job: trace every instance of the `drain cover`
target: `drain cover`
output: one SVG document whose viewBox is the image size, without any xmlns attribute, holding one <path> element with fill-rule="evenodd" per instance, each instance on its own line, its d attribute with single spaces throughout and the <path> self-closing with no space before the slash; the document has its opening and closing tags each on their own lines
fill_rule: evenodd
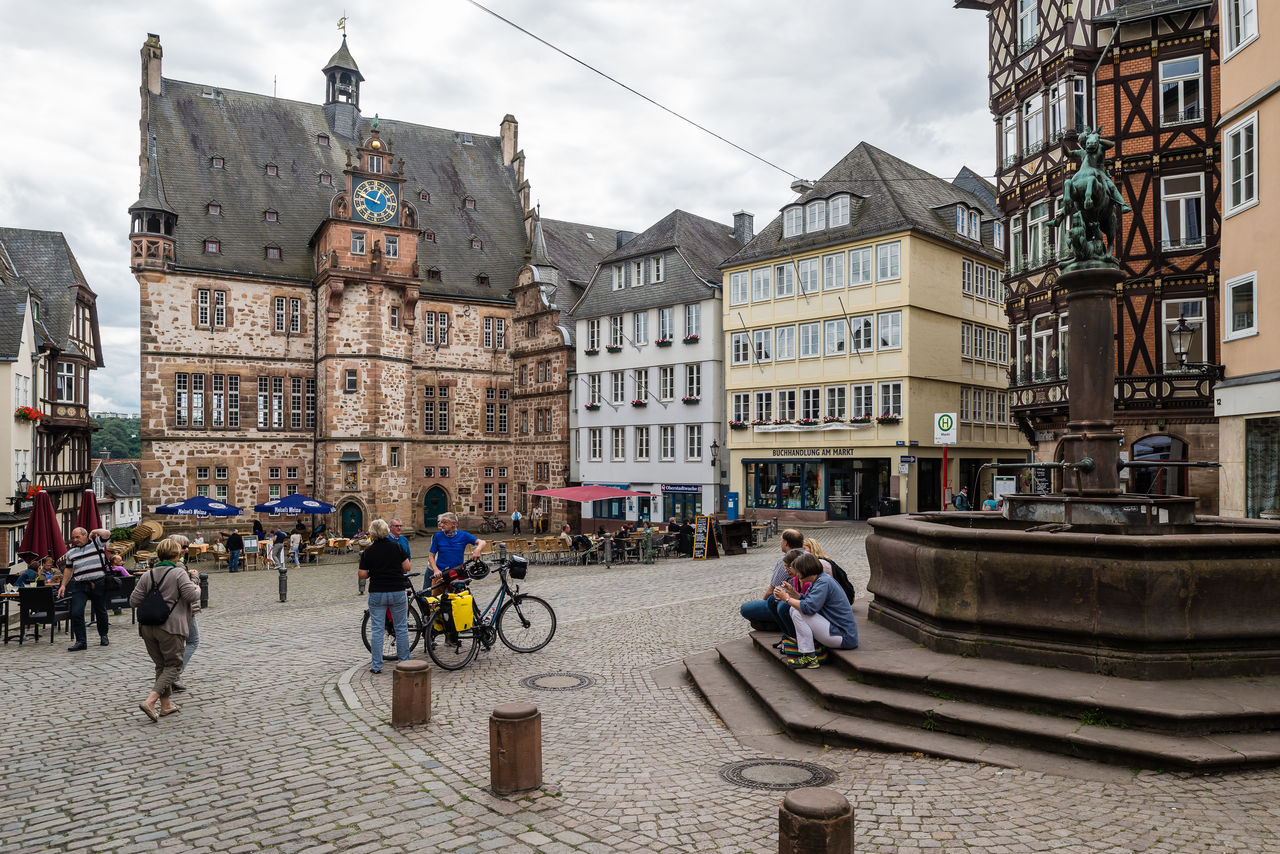
<svg viewBox="0 0 1280 854">
<path fill-rule="evenodd" d="M 556 691 L 568 691 L 589 687 L 595 684 L 595 679 L 586 675 L 567 672 L 557 672 L 532 676 L 522 680 L 519 684 L 524 687 L 537 690 Z"/>
<path fill-rule="evenodd" d="M 821 767 L 803 762 L 783 760 L 753 760 L 734 763 L 721 767 L 718 772 L 720 777 L 733 784 L 749 788 L 782 791 L 788 791 L 799 788 L 827 785 L 837 779 L 835 774 Z"/>
</svg>

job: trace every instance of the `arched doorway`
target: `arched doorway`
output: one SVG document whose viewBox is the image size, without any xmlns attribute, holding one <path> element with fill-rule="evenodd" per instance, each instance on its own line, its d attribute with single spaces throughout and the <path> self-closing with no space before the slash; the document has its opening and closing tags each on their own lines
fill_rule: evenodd
<svg viewBox="0 0 1280 854">
<path fill-rule="evenodd" d="M 363 513 L 361 507 L 355 502 L 348 502 L 341 507 L 340 514 L 342 536 L 348 538 L 352 537 L 359 531 L 363 531 Z"/>
<path fill-rule="evenodd" d="M 429 531 L 436 527 L 439 515 L 448 511 L 448 497 L 446 491 L 438 485 L 434 485 L 426 492 L 423 505 L 423 527 Z"/>
<path fill-rule="evenodd" d="M 1157 467 L 1135 467 L 1130 470 L 1130 493 L 1157 495 L 1187 495 L 1186 469 L 1178 467 L 1163 468 Z M 1177 437 L 1166 434 L 1156 434 L 1144 437 L 1133 443 L 1131 459 L 1135 461 L 1186 461 L 1188 457 L 1187 443 Z"/>
</svg>

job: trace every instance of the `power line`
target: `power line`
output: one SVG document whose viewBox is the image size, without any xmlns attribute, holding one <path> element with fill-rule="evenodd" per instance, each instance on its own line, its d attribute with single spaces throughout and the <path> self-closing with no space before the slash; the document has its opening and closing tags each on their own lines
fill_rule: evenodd
<svg viewBox="0 0 1280 854">
<path fill-rule="evenodd" d="M 664 105 L 555 45 L 486 7 L 475 0 L 466 0 L 470 4 L 591 71 L 637 96 L 656 107 L 725 143 L 737 150 L 773 168 L 794 179 L 799 180 L 799 176 L 735 143 L 710 129 Z"/>
</svg>

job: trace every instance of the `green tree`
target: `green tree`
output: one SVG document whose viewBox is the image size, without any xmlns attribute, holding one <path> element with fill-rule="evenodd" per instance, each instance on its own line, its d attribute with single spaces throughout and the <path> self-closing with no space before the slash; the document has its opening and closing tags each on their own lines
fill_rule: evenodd
<svg viewBox="0 0 1280 854">
<path fill-rule="evenodd" d="M 93 434 L 92 443 L 92 455 L 97 458 L 106 457 L 114 459 L 136 459 L 140 457 L 140 418 L 111 418 L 96 421 L 98 428 Z"/>
</svg>

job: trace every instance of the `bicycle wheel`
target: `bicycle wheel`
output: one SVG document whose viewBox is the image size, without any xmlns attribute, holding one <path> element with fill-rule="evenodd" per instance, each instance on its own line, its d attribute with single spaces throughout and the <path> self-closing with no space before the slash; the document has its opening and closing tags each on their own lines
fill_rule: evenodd
<svg viewBox="0 0 1280 854">
<path fill-rule="evenodd" d="M 550 605 L 542 599 L 531 595 L 517 594 L 500 609 L 495 621 L 499 637 L 503 643 L 515 652 L 528 653 L 538 651 L 547 645 L 554 636 L 557 625 L 556 615 Z"/>
<path fill-rule="evenodd" d="M 450 670 L 460 669 L 468 664 L 476 653 L 478 640 L 473 630 L 458 631 L 454 629 L 451 604 L 446 600 L 433 611 L 425 628 L 427 636 L 427 651 L 432 660 L 443 669 Z"/>
<path fill-rule="evenodd" d="M 414 604 L 410 603 L 408 607 L 408 629 L 410 645 L 410 652 L 418 646 L 424 633 L 424 625 L 420 614 Z M 395 632 L 392 622 L 386 615 L 384 610 L 385 628 L 383 642 L 383 656 L 385 660 L 397 660 Z M 362 639 L 366 649 L 371 651 L 371 643 L 370 614 L 366 608 L 361 627 Z"/>
</svg>

